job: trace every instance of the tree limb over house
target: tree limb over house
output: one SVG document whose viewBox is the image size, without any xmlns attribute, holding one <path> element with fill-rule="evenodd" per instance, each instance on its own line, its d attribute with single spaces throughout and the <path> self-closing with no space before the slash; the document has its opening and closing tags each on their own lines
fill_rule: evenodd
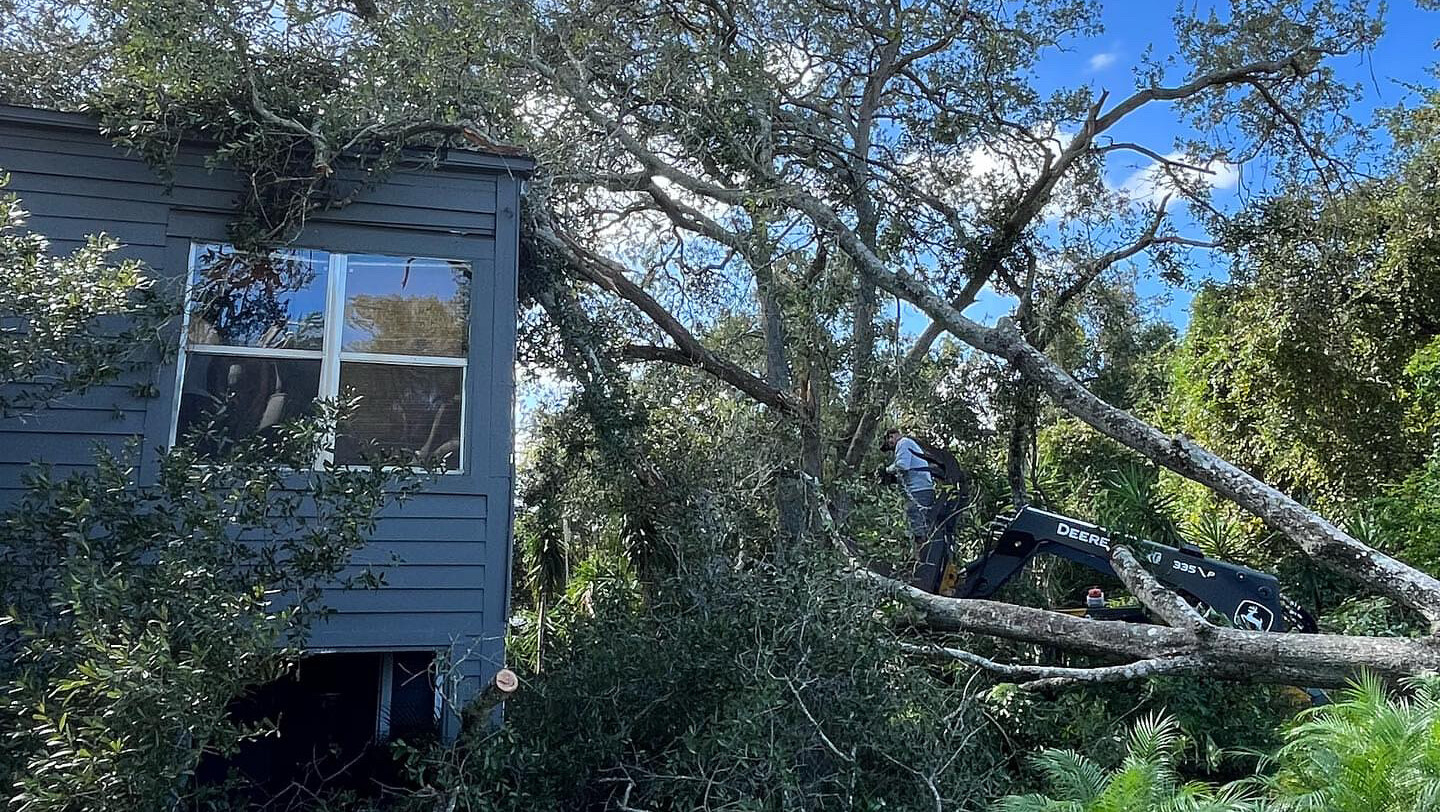
<svg viewBox="0 0 1440 812">
<path fill-rule="evenodd" d="M 1047 94 L 1035 88 L 1038 60 L 1096 28 L 1088 9 L 1070 0 L 794 2 L 686 0 L 567 3 L 544 4 L 343 4 L 276 31 L 269 4 L 215 4 L 193 40 L 170 42 L 174 58 L 135 67 L 124 49 L 113 47 L 101 112 L 120 141 L 162 155 L 188 121 L 236 155 L 269 167 L 252 175 L 255 201 L 301 201 L 289 214 L 311 212 L 339 153 L 482 139 L 523 141 L 546 170 L 530 186 L 531 234 L 593 303 L 551 290 L 536 299 L 547 312 L 614 319 L 625 330 L 614 357 L 698 369 L 776 415 L 799 447 L 798 468 L 824 484 L 856 474 L 894 397 L 945 334 L 1005 364 L 1024 406 L 1040 394 L 1105 436 L 1245 508 L 1321 564 L 1401 603 L 1440 630 L 1440 581 L 1364 543 L 1301 502 L 1182 435 L 1172 435 L 1097 396 L 1047 353 L 1060 327 L 1095 284 L 1135 260 L 1183 269 L 1185 251 L 1210 247 L 1224 214 L 1209 200 L 1214 172 L 1262 155 L 1286 179 L 1347 182 L 1343 111 L 1349 98 L 1326 61 L 1370 48 L 1380 32 L 1363 10 L 1327 0 L 1236 8 L 1228 20 L 1179 19 L 1173 60 L 1141 62 L 1128 93 L 1083 85 Z M 1099 624 L 986 601 L 955 601 L 896 590 L 938 628 L 1065 646 L 1145 665 L 1104 675 L 1206 668 L 1207 672 L 1328 684 L 1361 667 L 1393 675 L 1436 668 L 1431 640 L 1257 635 L 1200 624 L 1121 556 L 1116 566 L 1167 627 Z M 170 30 L 160 6 L 99 3 L 85 37 Z M 1139 156 L 1155 180 L 1147 190 L 1121 188 L 1106 178 L 1115 155 Z M 885 296 L 910 305 L 930 322 L 912 341 L 880 311 Z M 717 312 L 734 307 L 753 315 L 758 336 L 722 337 L 712 331 Z M 1147 142 L 1126 126 L 1160 108 L 1173 114 L 1174 136 Z M 1016 303 L 1013 315 L 989 325 L 967 310 L 988 289 Z M 1010 449 L 1012 474 L 1022 474 L 1034 423 L 1017 419 Z M 168 76 L 194 98 L 174 101 L 141 91 Z M 792 514 L 807 491 L 776 487 L 773 498 Z M 608 361 L 588 346 L 583 363 L 598 381 Z M 844 420 L 825 421 L 821 402 L 843 403 Z M 1191 206 L 1195 223 L 1176 223 L 1171 203 Z M 1011 476 L 1016 501 L 1028 498 L 1023 475 Z M 354 83 L 353 65 L 386 81 Z M 233 118 L 205 117 L 208 103 Z M 422 54 L 406 43 L 438 43 Z"/>
</svg>

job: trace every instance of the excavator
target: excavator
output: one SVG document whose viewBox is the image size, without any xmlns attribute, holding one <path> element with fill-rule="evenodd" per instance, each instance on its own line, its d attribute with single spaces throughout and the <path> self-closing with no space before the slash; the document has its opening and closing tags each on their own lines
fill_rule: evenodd
<svg viewBox="0 0 1440 812">
<path fill-rule="evenodd" d="M 964 565 L 952 560 L 953 522 L 938 522 L 936 535 L 922 552 L 922 561 L 916 572 L 915 586 L 933 593 L 956 598 L 990 598 L 1039 556 L 1053 556 L 1071 561 L 1107 577 L 1117 577 L 1108 557 L 1112 544 L 1127 544 L 1160 582 L 1178 593 L 1203 613 L 1217 613 L 1234 627 L 1253 631 L 1314 633 L 1318 629 L 1311 614 L 1282 596 L 1275 576 L 1248 567 L 1210 558 L 1189 543 L 1174 547 L 1110 532 L 1093 524 L 1028 505 L 1010 516 L 999 517 L 989 526 L 993 542 L 980 557 Z M 1071 612 L 1100 620 L 1145 620 L 1143 609 L 1116 609 L 1093 607 Z"/>
<path fill-rule="evenodd" d="M 921 449 L 942 496 L 932 512 L 934 532 L 921 551 L 912 584 L 930 593 L 959 598 L 990 598 L 1039 556 L 1053 556 L 1071 561 L 1108 578 L 1117 577 L 1110 563 L 1110 547 L 1118 542 L 1129 546 L 1159 582 L 1175 591 L 1204 614 L 1213 613 L 1235 627 L 1254 631 L 1315 633 L 1318 627 L 1312 614 L 1282 596 L 1275 576 L 1244 566 L 1210 558 L 1190 543 L 1171 546 L 1115 533 L 1088 522 L 1030 506 L 990 522 L 988 549 L 977 559 L 963 564 L 953 558 L 956 529 L 967 503 L 970 477 L 951 454 L 926 442 Z M 1143 608 L 1113 608 L 1091 604 L 1079 610 L 1060 610 L 1099 620 L 1149 621 Z"/>
</svg>

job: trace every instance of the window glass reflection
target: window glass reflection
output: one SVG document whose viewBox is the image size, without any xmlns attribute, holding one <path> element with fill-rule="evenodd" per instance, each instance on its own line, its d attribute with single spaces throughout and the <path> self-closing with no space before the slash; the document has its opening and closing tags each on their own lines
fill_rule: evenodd
<svg viewBox="0 0 1440 812">
<path fill-rule="evenodd" d="M 196 259 L 187 337 L 191 344 L 318 350 L 322 348 L 329 254 L 311 250 L 287 250 L 261 256 L 237 253 L 231 246 L 201 246 Z"/>
<path fill-rule="evenodd" d="M 281 423 L 307 414 L 318 394 L 321 362 L 317 359 L 267 358 L 194 353 L 187 358 L 178 416 L 177 437 L 184 439 L 193 429 L 211 433 L 201 438 L 197 447 L 203 454 L 217 454 L 234 441 L 266 432 Z"/>
<path fill-rule="evenodd" d="M 466 353 L 471 271 L 468 263 L 430 259 L 359 255 L 348 258 L 342 351 L 429 356 L 463 357 Z"/>
<path fill-rule="evenodd" d="M 359 405 L 350 415 L 337 439 L 335 458 L 339 464 L 356 464 L 382 458 L 395 464 L 424 465 L 439 464 L 450 470 L 459 470 L 460 461 L 461 396 L 463 385 L 463 369 L 451 367 L 434 367 L 345 362 L 341 367 L 340 386 L 342 394 L 359 396 Z"/>
</svg>

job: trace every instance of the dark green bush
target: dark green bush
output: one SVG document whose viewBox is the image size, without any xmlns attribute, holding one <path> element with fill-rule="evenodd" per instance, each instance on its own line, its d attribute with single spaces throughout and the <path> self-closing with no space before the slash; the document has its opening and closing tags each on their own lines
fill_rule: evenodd
<svg viewBox="0 0 1440 812">
<path fill-rule="evenodd" d="M 58 480 L 42 469 L 29 477 L 26 495 L 0 522 L 0 638 L 9 655 L 0 666 L 0 776 L 17 810 L 133 811 L 187 806 L 199 790 L 188 780 L 204 752 L 231 753 L 241 741 L 264 732 L 234 725 L 226 708 L 245 691 L 279 677 L 292 664 L 310 622 L 322 612 L 321 587 L 338 575 L 373 528 L 376 514 L 389 500 L 407 493 L 383 467 L 308 471 L 333 424 L 333 413 L 236 445 L 223 459 L 203 458 L 182 447 L 162 456 L 154 482 L 140 482 L 133 464 L 101 452 L 93 472 Z"/>
<path fill-rule="evenodd" d="M 947 809 L 979 808 L 1006 785 L 998 732 L 986 719 L 977 686 L 947 671 L 933 671 L 894 647 L 894 618 L 867 592 L 846 582 L 829 556 L 811 553 L 784 571 L 755 561 L 739 566 L 722 560 L 658 584 L 643 609 L 612 602 L 594 603 L 594 615 L 576 604 L 568 604 L 542 673 L 525 673 L 523 688 L 506 707 L 506 730 L 497 734 L 481 723 L 471 727 L 458 753 L 433 761 L 411 753 L 424 804 L 449 793 L 461 809 L 636 809 L 827 809 L 934 808 L 938 796 Z"/>
</svg>

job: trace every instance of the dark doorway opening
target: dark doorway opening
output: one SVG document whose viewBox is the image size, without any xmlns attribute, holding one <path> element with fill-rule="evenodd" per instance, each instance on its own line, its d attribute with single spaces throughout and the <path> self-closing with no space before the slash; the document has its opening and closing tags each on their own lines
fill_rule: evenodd
<svg viewBox="0 0 1440 812">
<path fill-rule="evenodd" d="M 246 743 L 231 758 L 206 757 L 197 771 L 197 781 L 216 787 L 229 780 L 253 801 L 264 804 L 282 802 L 288 796 L 343 790 L 367 794 L 398 778 L 388 744 L 398 738 L 417 745 L 439 737 L 433 652 L 421 652 L 319 654 L 305 657 L 293 674 L 253 692 L 232 705 L 231 716 L 238 724 L 275 726 L 273 733 Z"/>
</svg>

